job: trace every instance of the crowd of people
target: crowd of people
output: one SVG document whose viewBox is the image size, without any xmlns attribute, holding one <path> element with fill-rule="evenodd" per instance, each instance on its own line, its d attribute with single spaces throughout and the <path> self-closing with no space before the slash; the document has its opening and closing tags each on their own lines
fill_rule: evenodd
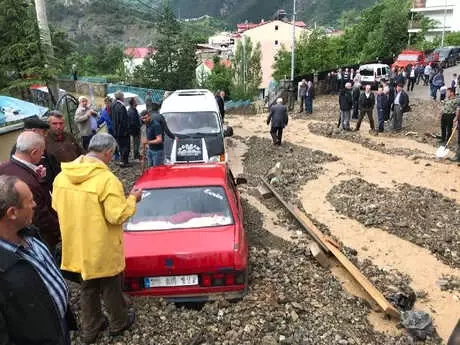
<svg viewBox="0 0 460 345">
<path fill-rule="evenodd" d="M 161 104 L 154 102 L 148 93 L 146 100 L 146 109 L 138 113 L 136 99 L 131 97 L 126 107 L 123 92 L 115 92 L 113 100 L 106 97 L 100 114 L 91 108 L 85 95 L 80 97 L 74 120 L 79 130 L 78 139 L 65 131 L 65 118 L 59 111 L 50 111 L 47 121 L 34 117 L 24 120 L 24 130 L 18 137 L 8 161 L 0 164 L 0 282 L 0 344 L 28 345 L 33 344 L 70 344 L 69 331 L 78 327 L 70 305 L 70 290 L 65 279 L 80 283 L 80 340 L 86 344 L 94 343 L 103 330 L 108 328 L 110 336 L 117 336 L 133 325 L 136 316 L 129 299 L 122 291 L 125 263 L 122 224 L 135 213 L 137 203 L 141 198 L 143 190 L 133 189 L 126 196 L 121 181 L 111 172 L 109 162 L 116 160 L 122 169 L 131 166 L 130 158 L 143 160 L 144 151 L 150 167 L 164 164 L 164 135 L 176 140 L 160 111 Z M 224 117 L 223 102 L 226 94 L 222 91 L 215 95 Z M 99 130 L 104 124 L 107 132 Z M 102 301 L 106 312 L 102 312 Z"/>
<path fill-rule="evenodd" d="M 0 165 L 0 282 L 0 344 L 70 344 L 69 330 L 76 330 L 77 324 L 69 302 L 70 291 L 65 278 L 80 282 L 80 337 L 83 343 L 93 343 L 103 329 L 108 327 L 110 336 L 116 336 L 132 326 L 134 319 L 134 312 L 122 290 L 122 273 L 125 265 L 122 236 L 122 223 L 135 213 L 136 203 L 141 199 L 142 190 L 133 189 L 126 197 L 121 183 L 111 171 L 108 164 L 117 150 L 118 143 L 111 134 L 83 131 L 80 143 L 64 130 L 64 116 L 55 110 L 49 114 L 48 123 L 36 118 L 25 119 L 24 130 L 18 137 L 9 160 Z M 95 116 L 87 109 L 79 117 Z M 102 313 L 101 298 L 108 315 Z M 81 107 L 86 108 L 86 102 L 81 98 Z M 82 126 L 88 126 L 81 120 Z"/>
<path fill-rule="evenodd" d="M 99 114 L 88 106 L 88 99 L 84 96 L 79 97 L 79 105 L 75 114 L 75 121 L 78 127 L 83 149 L 87 150 L 89 142 L 101 126 L 105 124 L 108 133 L 116 139 L 118 146 L 114 154 L 114 158 L 122 168 L 131 167 L 130 157 L 134 160 L 141 160 L 147 157 L 147 162 L 149 167 L 161 165 L 164 161 L 164 141 L 165 135 L 175 140 L 175 137 L 169 129 L 164 118 L 159 112 L 160 108 L 160 104 L 152 101 L 151 95 L 147 93 L 146 102 L 146 109 L 138 112 L 136 98 L 133 97 L 129 99 L 126 106 L 123 92 L 119 91 L 114 94 L 114 100 L 107 96 L 104 100 L 104 107 Z"/>
<path fill-rule="evenodd" d="M 363 119 L 367 117 L 369 121 L 371 132 L 377 134 L 385 131 L 385 123 L 392 120 L 391 129 L 394 133 L 402 130 L 404 114 L 410 111 L 409 98 L 408 93 L 413 92 L 414 86 L 422 83 L 429 88 L 429 94 L 432 99 L 442 101 L 442 110 L 440 116 L 440 124 L 441 132 L 439 143 L 445 145 L 451 136 L 455 127 L 460 128 L 460 76 L 453 74 L 450 81 L 445 80 L 443 69 L 434 64 L 424 66 L 419 63 L 414 66 L 410 65 L 406 68 L 392 68 L 388 80 L 382 78 L 379 83 L 376 94 L 371 89 L 371 85 L 362 86 L 359 71 L 355 73 L 353 69 L 338 70 L 327 75 L 327 93 L 339 93 L 339 99 L 340 115 L 338 123 L 338 127 L 345 131 L 359 131 Z M 460 162 L 460 130 L 457 136 L 458 147 L 456 156 L 450 160 Z M 357 120 L 354 130 L 350 125 L 351 119 Z M 377 127 L 374 120 L 374 108 L 377 113 Z"/>
</svg>

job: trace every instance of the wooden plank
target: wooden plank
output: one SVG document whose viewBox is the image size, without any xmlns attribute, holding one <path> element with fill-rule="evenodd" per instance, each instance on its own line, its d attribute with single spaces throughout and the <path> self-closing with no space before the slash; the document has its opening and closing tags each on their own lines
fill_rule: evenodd
<svg viewBox="0 0 460 345">
<path fill-rule="evenodd" d="M 399 320 L 400 316 L 400 313 L 383 295 L 359 270 L 335 245 L 327 241 L 326 244 L 332 253 L 346 270 L 350 273 L 353 277 L 373 299 L 383 311 L 386 314 Z"/>
<path fill-rule="evenodd" d="M 278 200 L 291 214 L 308 233 L 318 244 L 325 253 L 330 254 L 330 251 L 327 246 L 324 235 L 317 229 L 312 230 L 303 222 L 303 218 L 299 217 L 299 214 L 304 215 L 300 210 L 295 211 L 293 206 L 283 200 L 281 197 L 267 181 L 263 179 L 263 183 L 264 183 L 268 190 L 270 190 L 273 194 Z"/>
<path fill-rule="evenodd" d="M 400 318 L 400 313 L 384 296 L 359 270 L 341 251 L 339 244 L 332 239 L 322 233 L 305 214 L 296 207 L 284 201 L 281 197 L 272 187 L 267 181 L 263 180 L 265 185 L 279 201 L 292 215 L 317 243 L 325 253 L 334 255 L 339 262 L 351 275 L 376 303 L 381 308 L 384 313 L 399 320 Z"/>
</svg>

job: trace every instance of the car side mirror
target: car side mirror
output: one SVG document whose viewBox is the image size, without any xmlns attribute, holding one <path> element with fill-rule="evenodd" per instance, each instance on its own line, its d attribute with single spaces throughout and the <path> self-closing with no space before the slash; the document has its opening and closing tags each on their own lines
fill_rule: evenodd
<svg viewBox="0 0 460 345">
<path fill-rule="evenodd" d="M 225 126 L 224 129 L 224 137 L 232 137 L 233 135 L 233 128 L 230 126 Z"/>
<path fill-rule="evenodd" d="M 243 177 L 237 177 L 235 183 L 237 184 L 235 185 L 247 184 L 247 179 Z"/>
</svg>

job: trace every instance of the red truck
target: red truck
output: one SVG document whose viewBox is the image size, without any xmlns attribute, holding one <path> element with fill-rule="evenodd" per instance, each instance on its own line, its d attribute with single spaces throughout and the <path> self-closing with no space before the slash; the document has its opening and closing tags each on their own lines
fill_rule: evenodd
<svg viewBox="0 0 460 345">
<path fill-rule="evenodd" d="M 414 65 L 418 63 L 419 64 L 425 65 L 425 55 L 423 51 L 417 50 L 403 50 L 392 65 L 391 67 L 404 68 L 405 68 L 410 64 L 414 66 Z"/>
</svg>

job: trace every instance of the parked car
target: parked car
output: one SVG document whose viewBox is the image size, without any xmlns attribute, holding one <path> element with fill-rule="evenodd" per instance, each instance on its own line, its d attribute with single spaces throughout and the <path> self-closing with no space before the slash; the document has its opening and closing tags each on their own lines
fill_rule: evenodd
<svg viewBox="0 0 460 345">
<path fill-rule="evenodd" d="M 361 85 L 370 85 L 375 88 L 376 88 L 382 79 L 389 80 L 390 78 L 390 69 L 389 65 L 376 63 L 374 64 L 369 64 L 363 65 L 359 67 L 359 71 L 361 78 Z"/>
<path fill-rule="evenodd" d="M 123 92 L 124 96 L 124 103 L 128 110 L 129 108 L 129 103 L 132 98 L 135 98 L 137 103 L 137 104 L 136 108 L 139 113 L 144 110 L 146 109 L 146 105 L 143 99 L 136 94 L 135 93 L 127 92 Z M 106 95 L 114 100 L 115 98 L 115 93 L 109 93 L 111 94 Z"/>
<path fill-rule="evenodd" d="M 425 65 L 425 55 L 423 51 L 415 50 L 403 50 L 398 56 L 394 63 L 390 67 L 402 68 L 406 69 L 409 64 L 413 66 L 417 64 Z"/>
<path fill-rule="evenodd" d="M 446 47 L 444 48 L 438 48 L 434 51 L 439 53 L 439 58 L 441 67 L 443 68 L 447 68 L 453 66 L 455 66 L 457 62 L 457 56 L 453 48 Z"/>
<path fill-rule="evenodd" d="M 246 294 L 248 285 L 248 247 L 247 236 L 243 226 L 243 214 L 237 185 L 246 182 L 243 178 L 234 178 L 227 164 L 212 163 L 206 164 L 195 163 L 158 166 L 151 168 L 136 182 L 136 186 L 143 189 L 142 200 L 137 204 L 136 213 L 124 225 L 124 237 L 126 261 L 124 280 L 125 291 L 131 295 L 145 295 L 160 296 L 175 302 L 201 302 L 222 297 L 232 300 L 241 298 Z"/>
<path fill-rule="evenodd" d="M 225 146 L 224 137 L 233 136 L 233 129 L 229 126 L 224 128 L 219 110 L 214 94 L 208 90 L 196 89 L 190 89 L 188 90 L 177 90 L 164 99 L 160 112 L 164 117 L 169 128 L 176 136 L 177 140 L 166 137 L 164 145 L 166 162 L 177 163 L 198 162 L 226 162 L 228 158 Z"/>
</svg>

